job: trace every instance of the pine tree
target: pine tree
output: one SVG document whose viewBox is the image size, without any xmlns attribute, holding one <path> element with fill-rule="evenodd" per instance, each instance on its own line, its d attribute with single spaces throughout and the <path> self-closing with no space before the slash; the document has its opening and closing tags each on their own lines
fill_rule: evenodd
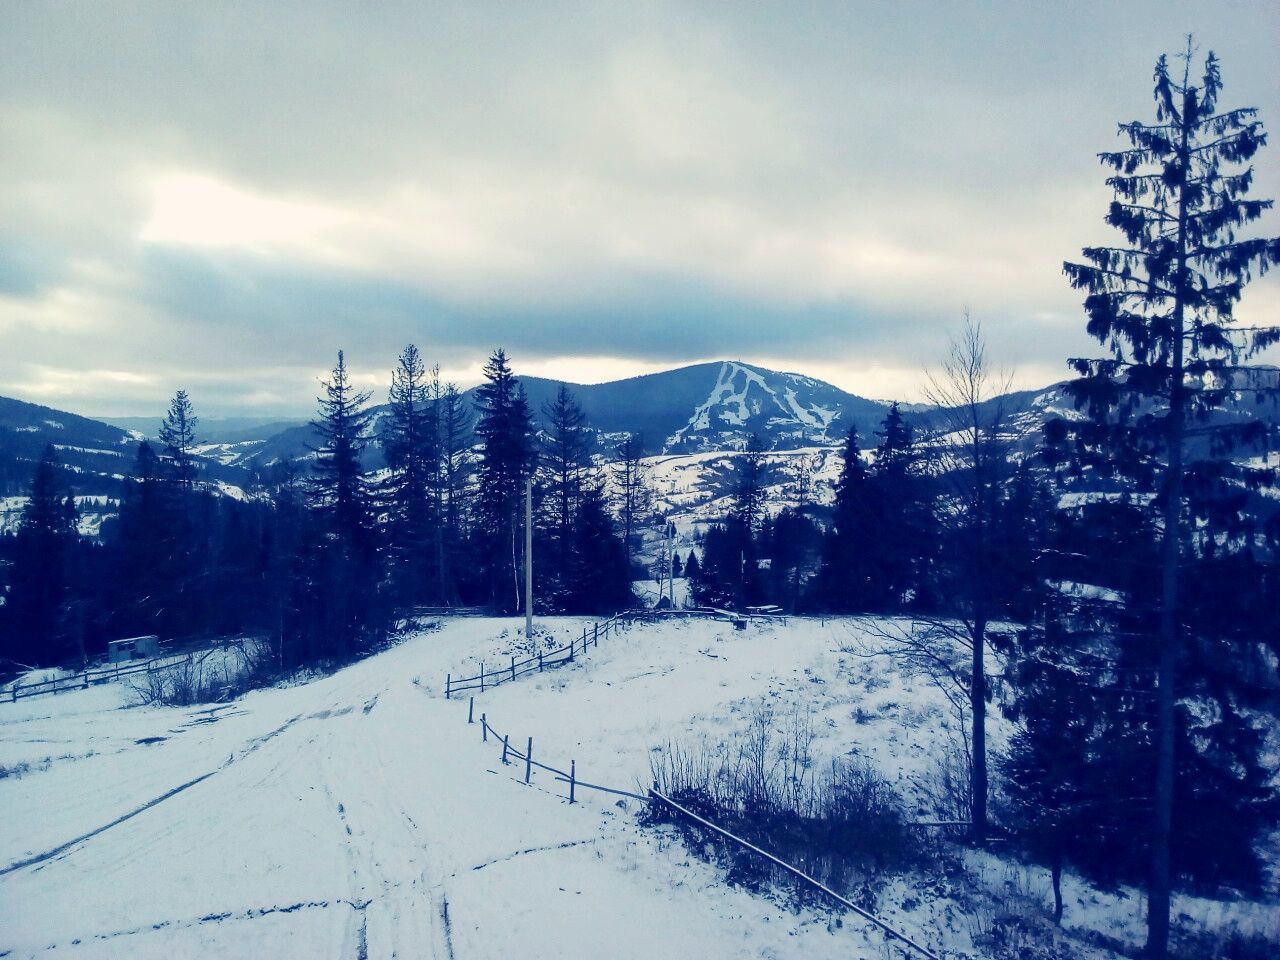
<svg viewBox="0 0 1280 960">
<path fill-rule="evenodd" d="M 543 442 L 543 462 L 547 480 L 547 504 L 550 510 L 550 537 L 553 561 L 550 565 L 549 592 L 555 595 L 567 577 L 574 544 L 573 531 L 586 474 L 590 465 L 591 436 L 588 431 L 586 416 L 571 392 L 564 384 L 560 384 L 555 399 L 544 406 L 546 430 Z"/>
<path fill-rule="evenodd" d="M 928 515 L 929 507 L 913 431 L 895 402 L 890 407 L 877 434 L 880 439 L 872 469 L 869 474 L 872 509 L 878 517 L 878 544 L 870 577 L 873 606 L 894 612 L 909 606 L 921 606 L 927 571 L 934 541 Z"/>
<path fill-rule="evenodd" d="M 368 442 L 366 431 L 372 416 L 365 406 L 370 394 L 356 390 L 350 382 L 342 351 L 330 379 L 323 382 L 324 394 L 319 400 L 319 418 L 311 424 L 323 443 L 316 450 L 308 491 L 311 510 L 317 522 L 307 548 L 306 591 L 302 602 L 307 658 L 332 656 L 343 660 L 378 641 L 384 633 L 390 615 L 381 587 L 381 572 L 373 520 L 373 492 L 360 460 Z"/>
<path fill-rule="evenodd" d="M 1081 672 L 1055 660 L 1057 643 L 1030 640 L 1044 635 L 1041 631 L 1026 631 L 1020 652 L 1014 690 L 1017 702 L 1007 711 L 1019 724 L 1001 761 L 1009 807 L 1005 823 L 1017 834 L 1030 854 L 1050 867 L 1054 902 L 1054 923 L 1060 923 L 1063 915 L 1062 875 L 1065 864 L 1084 860 L 1083 842 L 1096 828 L 1103 801 L 1104 768 L 1097 757 L 1100 738 L 1105 732 L 1100 715 L 1101 691 L 1081 681 Z"/>
<path fill-rule="evenodd" d="M 841 467 L 836 484 L 832 528 L 824 539 L 822 565 L 819 581 L 820 602 L 825 608 L 843 612 L 864 611 L 873 600 L 871 554 L 877 550 L 872 503 L 867 471 L 862 459 L 856 426 L 851 424 L 841 450 Z"/>
<path fill-rule="evenodd" d="M 478 417 L 476 431 L 481 448 L 476 508 L 478 527 L 476 531 L 484 594 L 489 602 L 502 611 L 520 610 L 523 563 L 523 538 L 520 534 L 526 482 L 533 473 L 532 419 L 525 392 L 512 372 L 504 351 L 499 349 L 491 356 L 484 369 L 485 382 L 477 390 Z"/>
<path fill-rule="evenodd" d="M 174 489 L 168 481 L 168 471 L 149 443 L 143 441 L 138 448 L 130 475 L 125 481 L 121 502 L 116 543 L 111 544 L 119 551 L 122 602 L 111 617 L 111 628 L 121 636 L 150 632 L 173 635 L 179 594 L 173 574 L 176 569 L 186 570 L 178 549 L 183 545 L 177 531 Z"/>
<path fill-rule="evenodd" d="M 644 462 L 644 442 L 641 434 L 631 432 L 617 448 L 615 461 L 612 468 L 615 511 L 620 521 L 628 562 L 633 563 L 635 542 L 641 524 L 652 508 L 652 492 L 649 485 L 648 470 Z"/>
<path fill-rule="evenodd" d="M 438 578 L 432 568 L 437 564 L 437 535 L 440 527 L 437 477 L 440 465 L 435 420 L 436 409 L 429 397 L 426 369 L 416 347 L 410 344 L 403 350 L 393 371 L 388 400 L 388 415 L 383 422 L 382 444 L 390 472 L 384 487 L 388 517 L 388 550 L 393 591 L 399 601 L 412 604 L 439 598 Z"/>
<path fill-rule="evenodd" d="M 699 580 L 700 574 L 700 565 L 696 553 L 691 550 L 686 559 L 684 565 L 684 576 L 689 582 L 691 587 Z"/>
<path fill-rule="evenodd" d="M 170 466 L 174 480 L 184 492 L 191 492 L 197 475 L 194 448 L 198 442 L 195 432 L 199 422 L 186 390 L 178 390 L 171 401 L 167 414 L 159 429 L 159 438 L 164 445 L 164 459 Z"/>
<path fill-rule="evenodd" d="M 311 506 L 324 516 L 331 532 L 341 539 L 352 542 L 367 540 L 372 520 L 372 491 L 363 469 L 362 458 L 368 443 L 366 433 L 372 414 L 365 408 L 371 394 L 356 390 L 349 381 L 343 350 L 339 351 L 337 362 L 330 379 L 323 381 L 324 395 L 318 399 L 319 415 L 312 425 L 322 444 L 313 450 L 315 456 L 310 483 Z"/>
<path fill-rule="evenodd" d="M 1130 147 L 1100 155 L 1115 195 L 1105 220 L 1125 237 L 1126 245 L 1085 248 L 1084 263 L 1063 264 L 1072 286 L 1084 290 L 1089 333 L 1111 349 L 1107 359 L 1072 361 L 1081 378 L 1073 385 L 1078 402 L 1089 407 L 1096 428 L 1080 435 L 1079 446 L 1157 493 L 1163 523 L 1156 693 L 1155 776 L 1147 952 L 1152 958 L 1165 958 L 1168 947 L 1179 686 L 1186 634 L 1181 598 L 1182 574 L 1194 521 L 1222 521 L 1221 499 L 1205 494 L 1225 480 L 1256 484 L 1267 478 L 1219 457 L 1196 457 L 1187 440 L 1212 426 L 1216 441 L 1209 448 L 1250 441 L 1251 427 L 1208 423 L 1233 394 L 1275 392 L 1275 372 L 1250 371 L 1239 363 L 1280 338 L 1276 328 L 1240 329 L 1234 325 L 1234 308 L 1248 280 L 1280 259 L 1280 239 L 1239 238 L 1238 233 L 1271 206 L 1271 202 L 1247 199 L 1253 169 L 1244 167 L 1266 140 L 1254 108 L 1218 110 L 1221 76 L 1217 58 L 1209 53 L 1199 85 L 1191 77 L 1192 46 L 1189 38 L 1180 80 L 1175 78 L 1164 55 L 1155 69 L 1156 122 L 1120 125 Z"/>
<path fill-rule="evenodd" d="M 441 493 L 440 532 L 441 579 L 442 602 L 452 604 L 459 602 L 459 574 L 455 560 L 461 553 L 466 536 L 465 523 L 468 487 L 468 459 L 470 419 L 461 394 L 454 383 L 446 383 L 437 402 L 440 467 L 439 485 Z"/>
<path fill-rule="evenodd" d="M 10 574 L 10 589 L 4 606 L 0 608 L 5 626 L 5 643 L 0 655 L 24 665 L 46 665 L 61 662 L 73 652 L 62 633 L 61 623 L 70 590 L 69 565 L 77 538 L 77 517 L 74 499 L 59 489 L 57 461 L 52 447 L 48 447 L 36 467 L 19 523 L 15 543 L 15 559 Z"/>
<path fill-rule="evenodd" d="M 765 477 L 764 446 L 758 434 L 752 432 L 741 456 L 737 458 L 737 472 L 734 490 L 733 519 L 743 527 L 748 539 L 753 540 L 758 533 L 764 516 L 764 487 Z"/>
<path fill-rule="evenodd" d="M 566 575 L 566 608 L 572 612 L 584 614 L 611 614 L 630 605 L 632 599 L 630 571 L 623 544 L 608 510 L 600 477 L 587 478 L 580 491 L 573 529 L 569 565 Z"/>
</svg>

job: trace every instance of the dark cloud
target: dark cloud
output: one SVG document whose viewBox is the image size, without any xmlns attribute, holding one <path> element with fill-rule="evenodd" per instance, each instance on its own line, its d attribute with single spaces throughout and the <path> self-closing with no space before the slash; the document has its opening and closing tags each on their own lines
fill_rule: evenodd
<svg viewBox="0 0 1280 960">
<path fill-rule="evenodd" d="M 1227 100 L 1257 104 L 1274 127 L 1280 119 L 1272 46 L 1280 28 L 1276 5 L 1213 7 L 1202 4 L 829 4 L 797 14 L 791 5 L 503 5 L 132 4 L 6 5 L 0 16 L 0 378 L 4 391 L 91 412 L 148 412 L 178 385 L 201 385 L 206 409 L 299 409 L 340 345 L 373 382 L 405 340 L 416 340 L 449 371 L 468 377 L 492 345 L 588 379 L 620 368 L 730 356 L 788 364 L 873 395 L 912 391 L 966 305 L 987 322 L 994 352 L 1029 379 L 1059 376 L 1065 355 L 1091 350 L 1060 261 L 1105 238 L 1106 187 L 1092 154 L 1112 145 L 1116 121 L 1150 114 L 1150 65 L 1190 28 L 1223 58 Z M 1271 318 L 1280 304 L 1280 284 L 1270 277 L 1249 291 L 1243 310 Z M 1273 148 L 1258 161 L 1258 195 L 1280 195 L 1280 167 Z"/>
</svg>

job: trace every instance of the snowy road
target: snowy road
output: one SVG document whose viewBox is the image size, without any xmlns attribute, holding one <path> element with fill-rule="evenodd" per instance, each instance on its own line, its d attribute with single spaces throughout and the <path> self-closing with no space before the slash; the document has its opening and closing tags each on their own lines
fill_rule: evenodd
<svg viewBox="0 0 1280 960">
<path fill-rule="evenodd" d="M 0 783 L 0 955 L 21 957 L 596 957 L 796 955 L 801 937 L 805 956 L 848 956 L 849 941 L 819 922 L 722 886 L 711 868 L 689 860 L 680 846 L 641 831 L 613 799 L 597 793 L 570 807 L 550 777 L 526 787 L 466 723 L 466 704 L 444 700 L 437 689 L 443 673 L 492 648 L 494 635 L 512 622 L 461 620 L 313 683 L 258 692 L 216 709 L 121 708 L 122 691 L 113 686 L 0 706 L 0 761 L 10 772 Z M 671 675 L 671 665 L 649 664 L 640 637 L 663 630 L 650 627 L 594 652 L 589 663 L 487 692 L 485 703 L 498 727 L 533 736 L 560 760 L 576 749 L 580 771 L 631 788 L 647 769 L 646 741 L 665 739 L 656 702 L 645 712 L 645 683 Z M 681 686 L 691 704 L 667 701 L 681 716 L 715 701 L 718 684 L 694 671 Z M 592 731 L 610 733 L 602 716 L 613 698 L 618 728 L 591 754 Z M 722 672 L 725 660 L 692 656 Z M 577 630 L 579 622 L 561 621 L 559 631 Z"/>
</svg>

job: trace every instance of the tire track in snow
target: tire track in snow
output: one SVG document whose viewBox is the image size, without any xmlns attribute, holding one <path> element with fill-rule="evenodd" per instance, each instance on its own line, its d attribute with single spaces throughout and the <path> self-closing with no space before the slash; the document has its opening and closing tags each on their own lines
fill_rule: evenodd
<svg viewBox="0 0 1280 960">
<path fill-rule="evenodd" d="M 69 941 L 49 943 L 43 950 L 49 951 L 90 941 L 107 941 L 122 937 L 136 936 L 162 930 L 190 929 L 213 923 L 249 921 L 276 914 L 290 914 L 302 911 L 320 910 L 345 906 L 357 912 L 364 912 L 369 902 L 336 899 L 304 901 L 280 905 L 214 912 L 195 917 L 159 921 L 128 928 L 79 936 Z M 0 951 L 0 957 L 9 956 L 8 952 Z"/>
<path fill-rule="evenodd" d="M 476 872 L 490 866 L 504 863 L 525 855 L 559 850 L 597 842 L 599 838 L 593 837 L 581 840 L 567 841 L 562 843 L 525 849 L 473 866 L 470 871 Z"/>
<path fill-rule="evenodd" d="M 93 838 L 118 825 L 154 807 L 164 801 L 213 776 L 219 770 L 214 770 L 186 782 L 176 787 L 98 828 L 62 844 L 47 852 L 14 863 L 0 869 L 0 877 L 23 868 L 45 862 L 65 852 L 83 842 Z"/>
<path fill-rule="evenodd" d="M 185 782 L 148 801 L 103 825 L 57 846 L 43 853 L 32 856 L 0 868 L 0 878 L 27 867 L 36 866 L 54 859 L 83 843 L 153 808 L 164 801 L 210 778 L 236 760 L 242 760 L 254 753 L 262 746 L 287 731 L 302 719 L 326 719 L 333 714 L 305 716 L 300 714 L 289 719 L 283 724 L 267 733 L 250 739 L 245 747 L 234 753 L 219 767 Z"/>
</svg>

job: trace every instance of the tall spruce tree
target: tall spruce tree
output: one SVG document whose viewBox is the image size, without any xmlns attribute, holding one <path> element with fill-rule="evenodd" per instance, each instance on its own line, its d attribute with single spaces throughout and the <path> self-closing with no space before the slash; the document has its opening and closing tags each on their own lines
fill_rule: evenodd
<svg viewBox="0 0 1280 960">
<path fill-rule="evenodd" d="M 649 483 L 648 470 L 644 460 L 644 437 L 638 433 L 629 433 L 616 449 L 616 458 L 611 469 L 615 511 L 620 523 L 628 564 L 633 563 L 636 540 L 643 521 L 652 508 L 652 493 Z"/>
<path fill-rule="evenodd" d="M 362 463 L 362 457 L 368 444 L 367 429 L 373 414 L 366 408 L 371 394 L 356 389 L 350 382 L 343 351 L 339 351 L 337 361 L 330 378 L 322 382 L 324 393 L 318 400 L 319 414 L 311 424 L 322 443 L 313 450 L 315 456 L 310 483 L 311 504 L 326 520 L 330 532 L 342 539 L 354 542 L 367 539 L 372 519 L 372 491 Z"/>
<path fill-rule="evenodd" d="M 401 603 L 420 603 L 440 600 L 437 540 L 439 529 L 438 477 L 440 462 L 435 420 L 436 408 L 430 396 L 426 368 L 416 347 L 411 344 L 404 348 L 393 371 L 388 397 L 388 416 L 383 420 L 382 443 L 390 474 L 383 487 L 386 499 L 389 572 L 394 595 Z"/>
<path fill-rule="evenodd" d="M 877 549 L 874 512 L 871 504 L 868 475 L 861 453 L 856 425 L 850 425 L 841 450 L 841 467 L 836 483 L 832 527 L 824 539 L 822 565 L 818 582 L 819 595 L 818 601 L 824 608 L 844 612 L 862 612 L 872 600 L 872 555 Z"/>
<path fill-rule="evenodd" d="M 309 560 L 304 605 L 307 658 L 320 657 L 347 658 L 380 639 L 386 627 L 390 611 L 386 609 L 373 518 L 373 491 L 360 460 L 369 440 L 366 433 L 372 415 L 366 406 L 371 395 L 353 388 L 341 350 L 330 378 L 323 382 L 324 394 L 318 399 L 319 415 L 312 425 L 322 443 L 315 451 L 308 491 L 311 509 L 316 522 L 308 550 Z"/>
<path fill-rule="evenodd" d="M 150 632 L 172 635 L 179 594 L 172 575 L 175 568 L 183 566 L 178 555 L 180 543 L 176 532 L 173 487 L 168 481 L 168 471 L 149 443 L 144 440 L 138 447 L 130 474 L 125 480 L 115 538 L 112 544 L 119 552 L 122 601 L 110 619 L 110 628 L 121 635 Z"/>
<path fill-rule="evenodd" d="M 895 610 L 921 605 L 932 542 L 928 513 L 929 508 L 913 430 L 895 401 L 890 407 L 877 434 L 879 441 L 870 475 L 870 491 L 874 509 L 879 518 L 879 539 L 871 579 L 874 606 L 882 610 Z"/>
<path fill-rule="evenodd" d="M 1155 123 L 1134 121 L 1119 126 L 1128 148 L 1099 154 L 1115 195 L 1105 220 L 1123 234 L 1124 245 L 1085 248 L 1084 262 L 1063 264 L 1071 285 L 1084 291 L 1089 333 L 1109 348 L 1108 358 L 1072 361 L 1081 378 L 1072 385 L 1078 402 L 1092 413 L 1093 429 L 1077 432 L 1077 446 L 1099 466 L 1111 466 L 1137 487 L 1155 492 L 1162 523 L 1161 572 L 1158 605 L 1155 752 L 1147 942 L 1147 956 L 1164 959 L 1168 950 L 1179 697 L 1186 696 L 1186 619 L 1182 601 L 1183 568 L 1190 553 L 1214 538 L 1213 524 L 1239 517 L 1238 498 L 1221 497 L 1223 483 L 1256 484 L 1272 478 L 1213 453 L 1256 437 L 1257 425 L 1216 423 L 1212 415 L 1238 394 L 1275 395 L 1275 371 L 1250 370 L 1241 363 L 1280 338 L 1276 328 L 1241 328 L 1234 323 L 1234 309 L 1248 280 L 1280 260 L 1280 239 L 1240 238 L 1241 231 L 1272 205 L 1270 200 L 1247 199 L 1253 176 L 1248 163 L 1266 139 L 1254 108 L 1218 109 L 1222 83 L 1218 59 L 1209 53 L 1200 82 L 1192 81 L 1193 48 L 1189 38 L 1182 68 L 1172 72 L 1166 56 L 1157 61 L 1154 78 Z"/>
<path fill-rule="evenodd" d="M 77 538 L 77 514 L 73 496 L 59 488 L 57 461 L 52 447 L 48 447 L 37 464 L 19 522 L 15 544 L 15 559 L 10 574 L 10 589 L 2 608 L 5 640 L 0 655 L 23 665 L 48 665 L 62 662 L 75 652 L 61 627 L 71 587 L 69 569 Z"/>
<path fill-rule="evenodd" d="M 573 532 L 586 475 L 590 467 L 591 437 L 584 412 L 572 393 L 564 384 L 560 384 L 554 399 L 544 406 L 544 431 L 542 457 L 546 479 L 546 505 L 549 510 L 549 530 L 552 553 L 551 563 L 541 565 L 544 571 L 550 566 L 551 576 L 544 578 L 551 593 L 557 595 L 564 593 L 575 543 Z"/>
<path fill-rule="evenodd" d="M 476 432 L 481 448 L 476 505 L 476 536 L 483 592 L 486 601 L 498 609 L 510 612 L 521 608 L 521 591 L 524 556 L 524 538 L 520 535 L 526 480 L 531 477 L 534 466 L 531 413 L 525 392 L 512 371 L 504 350 L 497 349 L 483 368 L 485 381 L 475 393 L 478 412 Z"/>
<path fill-rule="evenodd" d="M 466 536 L 465 523 L 468 500 L 470 418 L 461 394 L 454 383 L 446 383 L 439 397 L 437 423 L 439 442 L 440 466 L 439 486 L 441 494 L 440 529 L 442 603 L 456 604 L 460 598 L 460 572 L 457 564 Z"/>
<path fill-rule="evenodd" d="M 765 477 L 764 445 L 759 435 L 753 432 L 748 439 L 741 456 L 737 458 L 737 464 L 733 500 L 733 519 L 741 525 L 748 539 L 752 540 L 758 535 L 764 515 Z"/>
<path fill-rule="evenodd" d="M 197 474 L 194 449 L 198 442 L 195 432 L 199 422 L 186 390 L 178 390 L 172 399 L 165 418 L 162 422 L 159 431 L 159 438 L 164 446 L 163 456 L 170 468 L 174 481 L 185 492 L 190 492 L 194 485 Z"/>
</svg>

